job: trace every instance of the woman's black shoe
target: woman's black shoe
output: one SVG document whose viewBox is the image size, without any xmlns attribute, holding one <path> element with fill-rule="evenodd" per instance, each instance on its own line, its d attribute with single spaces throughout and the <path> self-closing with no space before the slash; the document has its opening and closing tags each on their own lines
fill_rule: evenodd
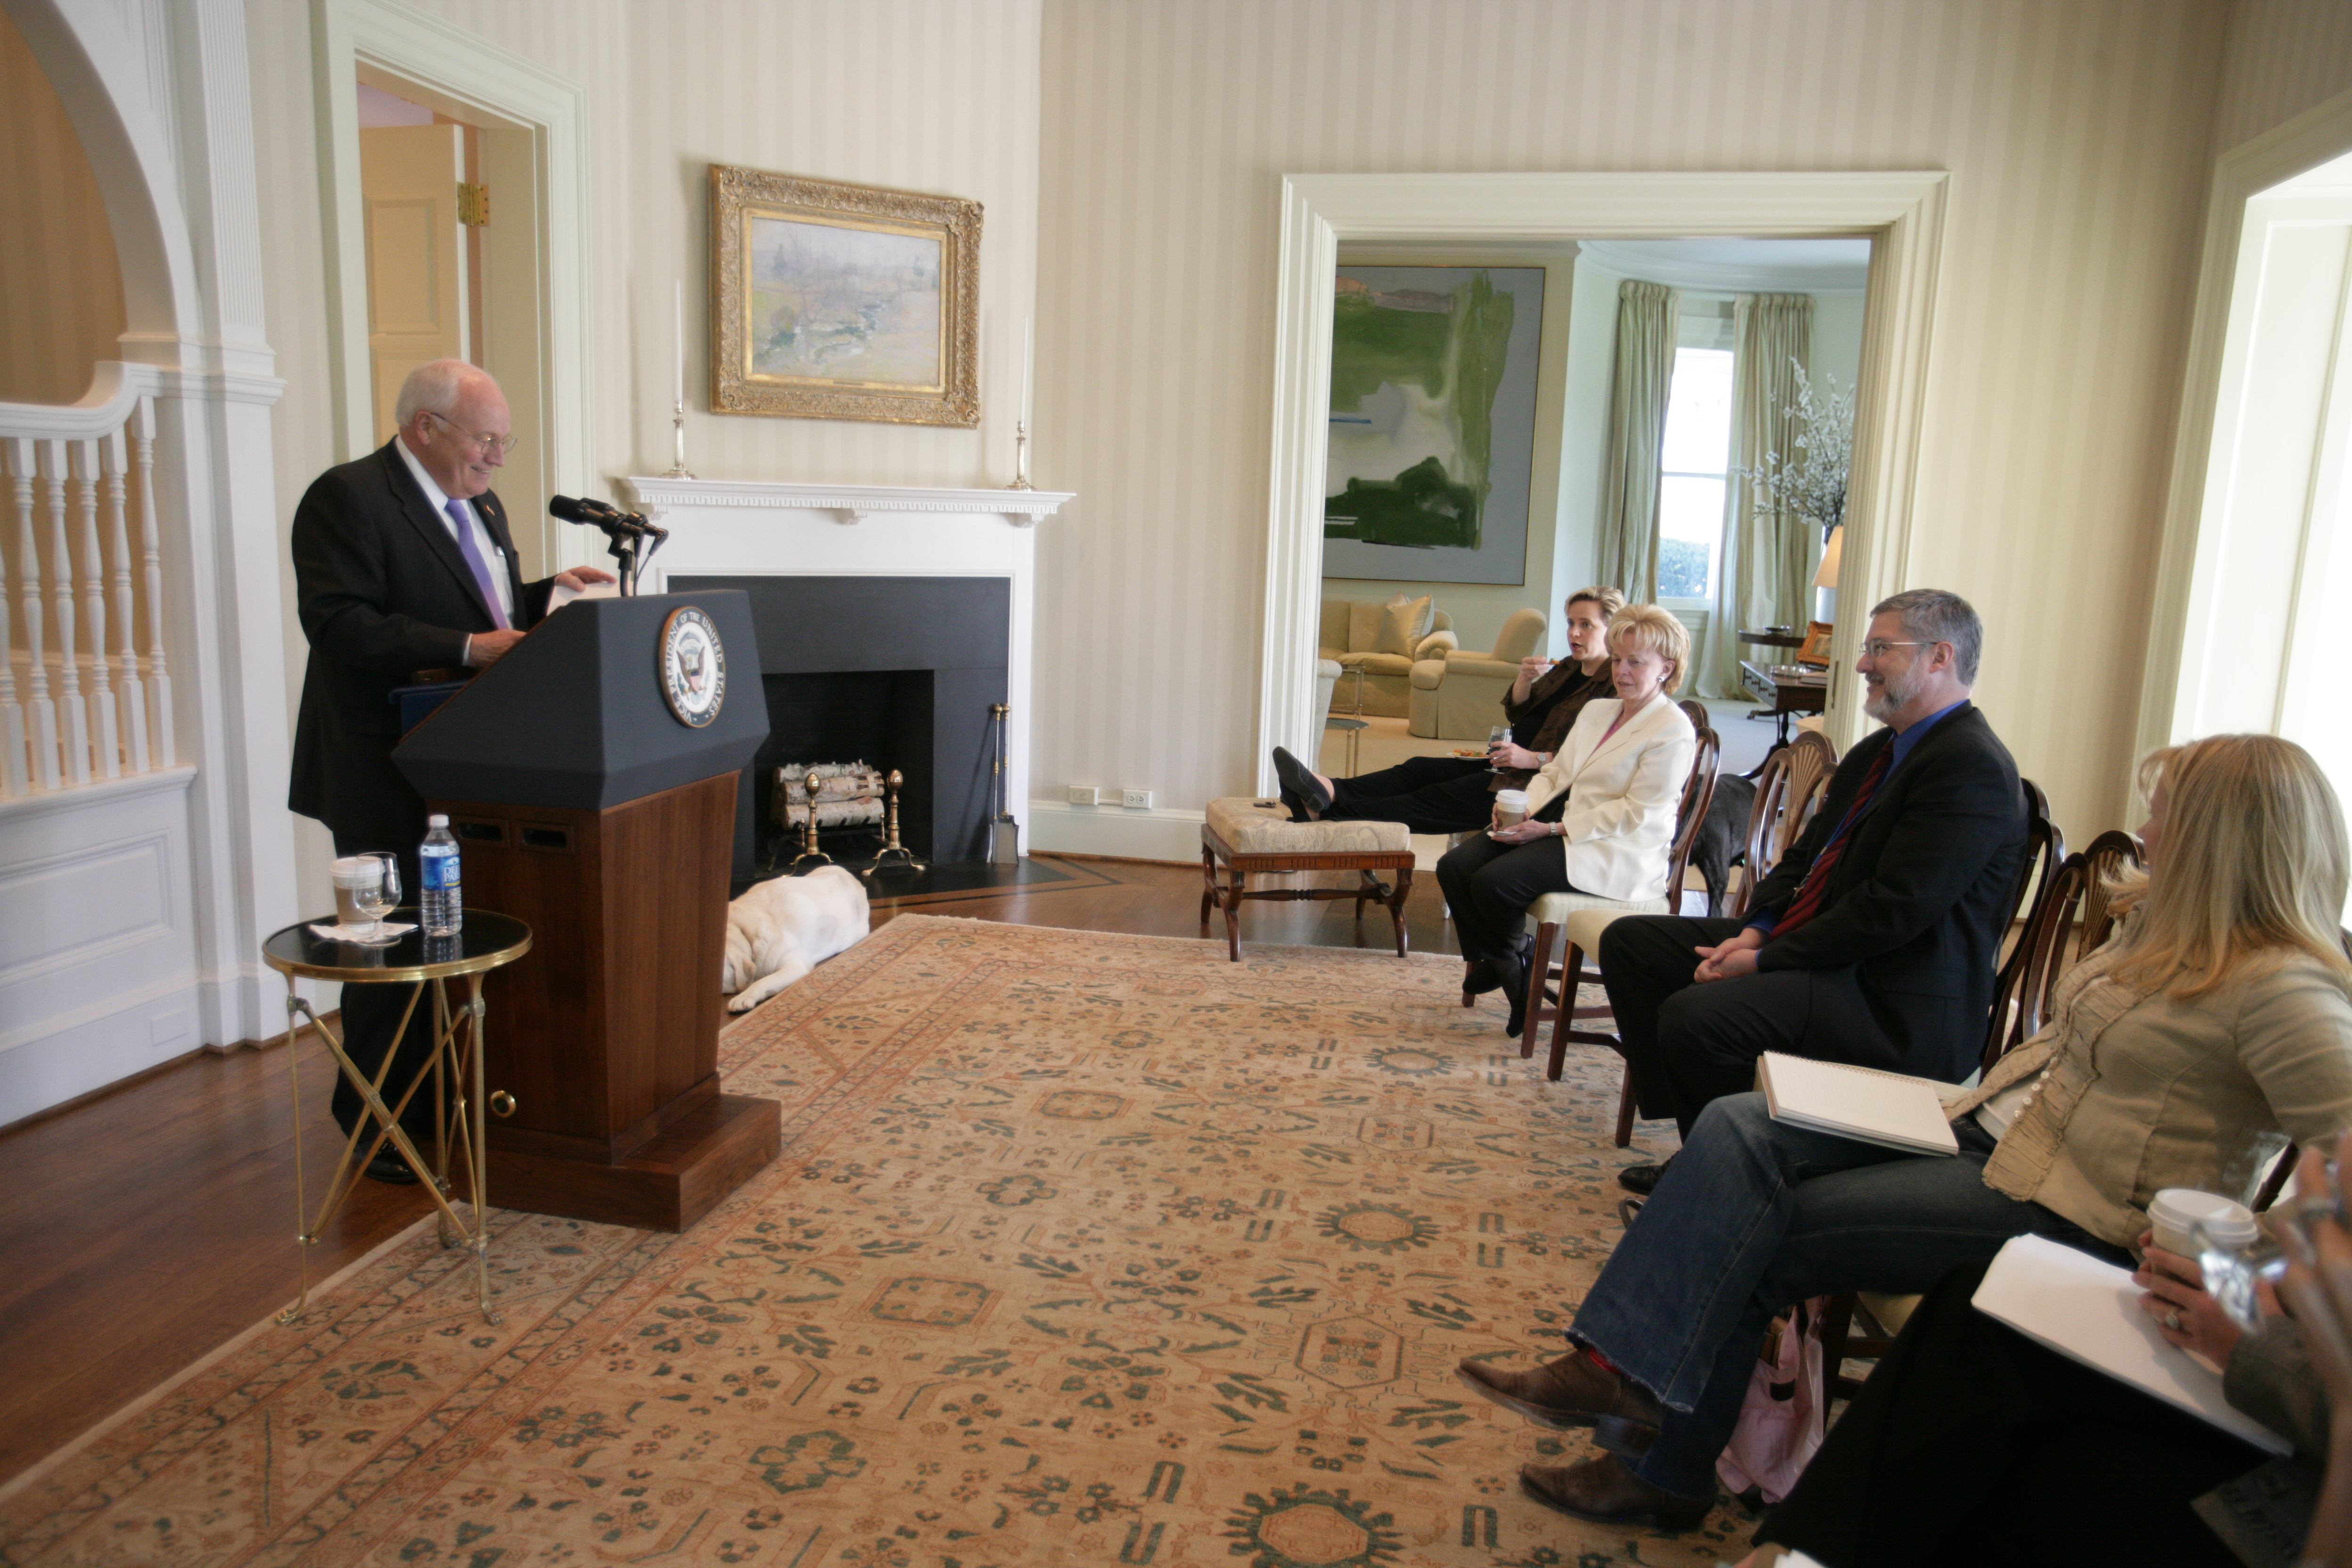
<svg viewBox="0 0 2352 1568">
<path fill-rule="evenodd" d="M 1319 819 L 1320 814 L 1330 806 L 1332 796 L 1318 781 L 1317 776 L 1285 748 L 1277 746 L 1271 752 L 1285 797 L 1296 796 L 1307 819 Z"/>
<path fill-rule="evenodd" d="M 1524 1031 L 1528 996 L 1528 968 L 1524 963 L 1514 958 L 1493 961 L 1500 978 L 1500 988 L 1510 1007 L 1505 1031 L 1515 1038 Z"/>
<path fill-rule="evenodd" d="M 1502 985 L 1503 980 L 1494 962 L 1490 960 L 1479 959 L 1469 962 L 1465 973 L 1462 987 L 1465 996 L 1475 996 L 1494 991 Z"/>
</svg>

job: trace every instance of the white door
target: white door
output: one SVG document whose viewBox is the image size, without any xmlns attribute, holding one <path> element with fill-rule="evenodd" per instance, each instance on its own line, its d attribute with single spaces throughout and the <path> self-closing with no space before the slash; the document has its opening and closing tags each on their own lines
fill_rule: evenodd
<svg viewBox="0 0 2352 1568">
<path fill-rule="evenodd" d="M 439 357 L 472 359 L 467 331 L 465 245 L 457 205 L 465 168 L 462 128 L 452 124 L 366 129 L 360 132 L 362 195 L 366 229 L 369 322 L 374 439 L 384 443 L 395 430 L 394 408 L 399 388 L 410 371 Z"/>
</svg>

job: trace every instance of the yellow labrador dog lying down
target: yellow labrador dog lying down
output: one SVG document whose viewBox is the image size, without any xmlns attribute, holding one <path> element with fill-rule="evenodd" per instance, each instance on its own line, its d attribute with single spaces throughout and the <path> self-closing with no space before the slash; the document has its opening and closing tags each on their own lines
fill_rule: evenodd
<svg viewBox="0 0 2352 1568">
<path fill-rule="evenodd" d="M 869 906 L 866 889 L 856 874 L 837 866 L 824 866 L 803 877 L 781 876 L 758 884 L 729 905 L 721 990 L 734 993 L 728 1010 L 744 1013 L 808 974 L 814 965 L 851 947 L 869 934 Z"/>
</svg>

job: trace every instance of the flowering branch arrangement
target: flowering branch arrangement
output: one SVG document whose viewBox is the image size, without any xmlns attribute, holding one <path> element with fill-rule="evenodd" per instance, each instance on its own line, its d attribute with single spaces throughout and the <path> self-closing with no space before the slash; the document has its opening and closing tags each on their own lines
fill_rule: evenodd
<svg viewBox="0 0 2352 1568">
<path fill-rule="evenodd" d="M 1793 416 L 1792 454 L 1769 449 L 1757 465 L 1732 469 L 1753 486 L 1753 511 L 1759 515 L 1793 514 L 1828 531 L 1843 522 L 1853 433 L 1854 388 L 1839 386 L 1834 376 L 1827 375 L 1817 392 L 1802 364 L 1791 360 L 1796 394 L 1786 410 Z"/>
</svg>

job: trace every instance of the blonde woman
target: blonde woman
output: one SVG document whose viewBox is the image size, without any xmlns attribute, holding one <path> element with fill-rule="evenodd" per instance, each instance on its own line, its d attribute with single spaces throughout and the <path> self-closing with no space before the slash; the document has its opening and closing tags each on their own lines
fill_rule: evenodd
<svg viewBox="0 0 2352 1568">
<path fill-rule="evenodd" d="M 1714 1100 L 1575 1313 L 1570 1355 L 1522 1373 L 1465 1361 L 1459 1374 L 1485 1396 L 1550 1426 L 1598 1426 L 1609 1451 L 1569 1465 L 1526 1467 L 1522 1482 L 1543 1501 L 1586 1518 L 1695 1523 L 1714 1502 L 1714 1462 L 1736 1425 L 1761 1332 L 1775 1312 L 1800 1300 L 1864 1289 L 1925 1292 L 1951 1268 L 1989 1258 L 2014 1235 L 2035 1233 L 2121 1262 L 2147 1228 L 2145 1206 L 2159 1188 L 2182 1186 L 2251 1200 L 2266 1164 L 2290 1139 L 2311 1141 L 2352 1122 L 2352 973 L 2336 932 L 2352 856 L 2334 792 L 2306 752 L 2277 737 L 2231 734 L 2158 752 L 2147 763 L 2148 869 L 2116 936 L 2061 982 L 2052 1024 L 2012 1052 L 1952 1108 L 1958 1157 L 1918 1156 L 1772 1121 L 1759 1093 Z M 1866 1558 L 1824 1552 L 1842 1565 Z"/>
<path fill-rule="evenodd" d="M 1521 1032 L 1528 985 L 1525 911 L 1542 894 L 1572 890 L 1630 902 L 1664 896 L 1675 816 L 1696 745 L 1692 725 L 1672 699 L 1688 662 L 1689 637 L 1680 619 L 1654 605 L 1623 608 L 1609 622 L 1607 646 L 1615 696 L 1588 701 L 1554 756 L 1528 782 L 1528 819 L 1466 840 L 1442 858 L 1437 869 L 1471 973 L 1465 984 L 1472 994 L 1500 987 L 1510 1005 L 1507 1033 Z"/>
</svg>

